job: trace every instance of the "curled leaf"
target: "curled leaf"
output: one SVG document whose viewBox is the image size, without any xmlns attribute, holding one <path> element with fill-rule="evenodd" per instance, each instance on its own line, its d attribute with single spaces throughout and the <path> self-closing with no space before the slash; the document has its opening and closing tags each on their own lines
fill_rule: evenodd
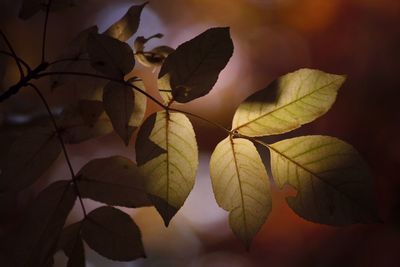
<svg viewBox="0 0 400 267">
<path fill-rule="evenodd" d="M 161 34 L 157 34 L 145 39 L 143 36 L 140 36 L 135 39 L 134 45 L 135 57 L 138 62 L 147 67 L 160 66 L 168 55 L 175 51 L 174 49 L 168 46 L 158 46 L 154 48 L 149 51 L 145 51 L 145 44 L 150 40 L 154 38 L 160 38 L 164 36 Z"/>
<path fill-rule="evenodd" d="M 160 111 L 147 118 L 141 127 L 139 131 L 136 143 L 136 159 L 141 172 L 145 178 L 145 184 L 146 190 L 155 206 L 163 218 L 166 225 L 168 225 L 171 219 L 182 205 L 193 188 L 198 164 L 198 153 L 194 130 L 189 120 L 184 114 L 178 113 L 172 113 L 165 111 Z"/>
<path fill-rule="evenodd" d="M 136 33 L 140 22 L 140 16 L 143 9 L 147 2 L 143 3 L 145 4 L 139 5 L 135 5 L 131 6 L 125 15 L 106 30 L 104 34 L 124 42 L 128 40 L 132 35 Z"/>
<path fill-rule="evenodd" d="M 210 162 L 210 172 L 213 189 L 218 205 L 229 212 L 229 219 L 230 227 L 238 238 L 249 248 L 252 239 L 264 223 L 272 208 L 270 189 L 267 173 L 255 146 L 249 141 L 245 139 L 228 137 L 219 143 L 212 154 Z"/>
<path fill-rule="evenodd" d="M 244 135 L 251 136 L 263 136 L 284 133 L 295 129 L 306 123 L 313 121 L 328 111 L 336 99 L 337 92 L 345 80 L 344 76 L 329 74 L 318 70 L 306 69 L 300 69 L 300 70 L 284 75 L 264 89 L 257 92 L 249 97 L 238 107 L 233 118 L 232 129 Z"/>
<path fill-rule="evenodd" d="M 79 178 L 79 186 L 82 197 L 91 199 L 105 203 L 109 205 L 123 206 L 132 208 L 137 207 L 147 206 L 151 205 L 146 193 L 142 176 L 134 163 L 128 159 L 120 156 L 111 157 L 92 160 L 83 167 L 78 174 Z"/>
<path fill-rule="evenodd" d="M 297 196 L 287 198 L 289 205 L 297 214 L 306 219 L 315 222 L 332 225 L 345 225 L 355 223 L 365 223 L 377 221 L 376 208 L 374 201 L 372 189 L 372 178 L 365 163 L 354 148 L 341 140 L 327 136 L 303 136 L 281 141 L 270 145 L 272 174 L 277 184 L 281 187 L 286 184 L 293 186 L 297 191 Z"/>
<path fill-rule="evenodd" d="M 141 239 L 141 234 L 139 229 L 130 216 L 119 210 L 112 207 L 105 206 L 96 209 L 89 213 L 87 218 L 84 220 L 82 228 L 82 237 L 90 247 L 101 255 L 112 260 L 123 261 L 131 261 L 141 257 L 146 257 Z"/>
<path fill-rule="evenodd" d="M 230 37 L 229 28 L 211 28 L 189 41 L 182 44 L 172 53 L 167 57 L 163 64 L 158 77 L 161 78 L 166 74 L 170 74 L 170 82 L 174 99 L 178 102 L 185 103 L 205 95 L 212 89 L 218 78 L 219 74 L 228 62 L 233 52 L 233 44 Z"/>
</svg>

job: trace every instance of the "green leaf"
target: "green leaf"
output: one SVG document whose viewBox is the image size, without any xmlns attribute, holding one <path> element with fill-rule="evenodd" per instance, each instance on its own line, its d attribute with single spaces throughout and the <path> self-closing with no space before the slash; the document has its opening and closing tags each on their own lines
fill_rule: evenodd
<svg viewBox="0 0 400 267">
<path fill-rule="evenodd" d="M 104 109 L 110 118 L 114 128 L 117 133 L 122 139 L 126 145 L 128 145 L 132 135 L 142 122 L 146 108 L 147 98 L 135 90 L 130 86 L 115 82 L 109 82 L 104 89 L 103 96 Z M 135 82 L 134 85 L 144 90 L 143 82 Z"/>
<path fill-rule="evenodd" d="M 300 70 L 284 75 L 264 89 L 257 92 L 246 99 L 238 108 L 233 119 L 232 128 L 242 134 L 249 136 L 263 136 L 284 133 L 295 129 L 306 123 L 313 121 L 327 112 L 335 101 L 338 90 L 345 80 L 344 76 L 329 74 L 318 70 L 306 69 L 300 69 Z"/>
<path fill-rule="evenodd" d="M 139 131 L 136 143 L 136 159 L 141 172 L 145 177 L 145 184 L 146 190 L 157 209 L 163 218 L 166 225 L 168 225 L 171 219 L 182 205 L 193 188 L 198 164 L 198 152 L 197 145 L 193 128 L 189 120 L 184 114 L 178 113 L 172 113 L 165 111 L 161 111 L 151 115 L 143 124 Z"/>
<path fill-rule="evenodd" d="M 4 163 L 2 163 L 2 171 L 0 175 L 0 192 L 11 191 L 18 191 L 32 185 L 37 179 L 41 177 L 44 173 L 58 157 L 61 151 L 61 146 L 54 130 L 52 127 L 44 127 L 38 126 L 28 130 L 14 142 L 10 148 L 6 159 Z"/>
<path fill-rule="evenodd" d="M 147 206 L 151 205 L 146 193 L 143 179 L 134 163 L 128 159 L 120 156 L 111 157 L 92 160 L 83 167 L 78 173 L 79 179 L 79 187 L 82 198 L 88 198 L 108 204 L 133 208 Z"/>
<path fill-rule="evenodd" d="M 210 173 L 214 195 L 219 206 L 230 212 L 229 217 L 230 227 L 238 238 L 249 248 L 252 239 L 260 229 L 264 223 L 271 210 L 272 204 L 269 181 L 267 173 L 255 146 L 248 140 L 240 138 L 234 138 L 228 137 L 219 143 L 212 154 L 210 162 Z"/>
<path fill-rule="evenodd" d="M 141 13 L 143 9 L 147 2 L 143 3 L 145 4 L 139 5 L 135 5 L 131 6 L 125 15 L 106 30 L 104 34 L 124 42 L 128 40 L 133 34 L 135 34 L 139 26 Z"/>
<path fill-rule="evenodd" d="M 158 77 L 160 78 L 169 73 L 173 97 L 177 102 L 185 103 L 205 95 L 210 91 L 216 82 L 220 71 L 225 67 L 233 53 L 233 44 L 229 32 L 229 28 L 211 28 L 189 41 L 182 44 L 172 53 L 167 57 L 163 64 Z"/>
<path fill-rule="evenodd" d="M 75 72 L 94 73 L 94 71 L 90 64 L 87 52 L 87 41 L 90 34 L 99 32 L 97 26 L 92 26 L 80 32 L 69 44 L 63 52 L 58 58 L 58 60 L 65 60 L 52 65 L 51 66 L 51 72 Z M 52 85 L 52 89 L 56 89 L 55 88 L 65 84 L 75 83 L 77 80 L 81 83 L 88 78 L 84 76 L 84 78 L 71 75 L 53 75 L 50 77 Z"/>
<path fill-rule="evenodd" d="M 121 78 L 121 79 L 132 70 L 135 64 L 134 56 L 133 51 L 128 44 L 103 34 L 98 34 L 93 33 L 89 34 L 87 46 L 90 61 L 93 68 L 110 77 Z"/>
<path fill-rule="evenodd" d="M 34 267 L 39 266 L 44 266 L 55 251 L 58 240 L 67 217 L 74 205 L 77 196 L 74 189 L 69 181 L 59 181 L 50 185 L 39 194 L 33 205 L 29 208 L 29 212 L 24 224 L 18 233 L 16 240 L 14 256 L 18 263 L 17 266 L 30 266 Z"/>
<path fill-rule="evenodd" d="M 108 117 L 104 111 L 103 104 L 101 101 L 87 100 L 81 100 L 77 106 L 72 106 L 66 109 L 61 116 L 59 126 L 65 143 L 74 144 L 79 143 L 94 138 L 111 133 L 113 129 L 112 125 Z"/>
<path fill-rule="evenodd" d="M 81 231 L 82 223 L 78 222 L 68 226 L 68 227 L 64 228 L 58 242 L 58 248 L 63 250 L 69 259 L 66 267 L 85 267 L 85 259 L 83 243 L 80 233 Z"/>
<path fill-rule="evenodd" d="M 82 232 L 82 237 L 90 247 L 101 255 L 112 260 L 125 261 L 131 261 L 141 257 L 146 257 L 141 239 L 141 234 L 139 229 L 130 216 L 115 208 L 104 206 L 96 209 L 89 213 L 87 219 L 83 221 Z"/>
<path fill-rule="evenodd" d="M 366 165 L 354 148 L 341 140 L 327 136 L 303 136 L 281 141 L 270 145 L 272 174 L 277 184 L 282 188 L 286 183 L 297 189 L 297 195 L 287 199 L 289 205 L 297 214 L 306 219 L 315 222 L 332 225 L 345 225 L 355 223 L 364 223 L 377 221 L 376 209 L 373 196 L 373 181 Z"/>
</svg>

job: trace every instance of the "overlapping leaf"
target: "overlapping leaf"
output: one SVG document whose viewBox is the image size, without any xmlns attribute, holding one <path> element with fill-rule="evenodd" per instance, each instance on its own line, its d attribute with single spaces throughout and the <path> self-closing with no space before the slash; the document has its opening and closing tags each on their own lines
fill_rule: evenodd
<svg viewBox="0 0 400 267">
<path fill-rule="evenodd" d="M 143 119 L 146 108 L 146 97 L 129 86 L 121 83 L 113 82 L 109 82 L 104 89 L 103 98 L 104 107 L 106 112 L 110 118 L 114 128 L 117 133 L 122 139 L 127 146 L 133 133 L 141 123 Z M 144 90 L 143 82 L 135 82 L 132 84 Z"/>
<path fill-rule="evenodd" d="M 46 171 L 57 158 L 61 151 L 61 147 L 57 138 L 56 133 L 52 127 L 43 127 L 39 126 L 30 129 L 18 138 L 16 140 L 9 149 L 7 157 L 4 163 L 2 163 L 2 171 L 0 175 L 0 192 L 11 191 L 18 191 L 31 185 Z"/>
<path fill-rule="evenodd" d="M 68 227 L 64 228 L 58 242 L 58 248 L 63 250 L 68 258 L 67 267 L 85 267 L 85 259 L 83 243 L 80 232 L 81 232 L 82 223 L 78 222 L 68 226 Z"/>
<path fill-rule="evenodd" d="M 309 69 L 302 69 L 283 76 L 264 89 L 255 93 L 245 100 L 238 108 L 234 116 L 233 121 L 232 128 L 242 134 L 249 136 L 263 136 L 284 133 L 297 128 L 304 124 L 312 121 L 319 117 L 328 111 L 336 99 L 337 92 L 345 80 L 344 76 L 329 74 L 321 71 Z"/>
<path fill-rule="evenodd" d="M 184 103 L 205 95 L 212 89 L 218 78 L 220 71 L 225 67 L 233 53 L 233 44 L 229 32 L 229 28 L 211 28 L 189 41 L 182 44 L 172 53 L 167 57 L 163 64 L 158 77 L 161 78 L 166 74 L 170 74 L 170 82 L 174 99 L 179 102 Z"/>
<path fill-rule="evenodd" d="M 130 7 L 125 15 L 106 30 L 104 34 L 124 42 L 128 40 L 132 35 L 136 33 L 140 22 L 140 16 L 143 9 L 147 2 L 141 5 L 134 5 Z"/>
<path fill-rule="evenodd" d="M 15 240 L 15 253 L 14 257 L 17 262 L 17 266 L 31 267 L 42 266 L 46 265 L 55 250 L 59 236 L 65 223 L 65 221 L 76 200 L 76 194 L 74 189 L 68 181 L 60 181 L 54 183 L 41 192 L 36 200 L 30 208 L 29 213 L 23 226 Z"/>
<path fill-rule="evenodd" d="M 136 144 L 136 157 L 138 165 L 145 178 L 145 187 L 151 199 L 167 225 L 176 212 L 183 204 L 193 187 L 198 164 L 198 154 L 197 145 L 193 128 L 189 120 L 184 114 L 178 113 L 172 113 L 165 111 L 160 111 L 147 118 L 140 129 Z"/>
<path fill-rule="evenodd" d="M 271 210 L 272 205 L 271 200 L 270 189 L 267 172 L 255 147 L 251 142 L 245 139 L 228 137 L 217 145 L 211 157 L 210 164 L 210 172 L 214 194 L 218 205 L 224 209 L 230 212 L 229 217 L 230 226 L 235 234 L 248 248 L 252 239 L 262 226 Z"/>
<path fill-rule="evenodd" d="M 130 207 L 137 207 L 148 206 L 151 204 L 145 191 L 143 178 L 139 173 L 139 171 L 134 163 L 128 159 L 120 156 L 115 156 L 106 158 L 95 159 L 86 164 L 78 173 L 79 181 L 79 188 L 82 197 L 91 199 L 111 205 Z"/>
<path fill-rule="evenodd" d="M 125 43 L 104 34 L 100 34 L 90 33 L 88 39 L 87 48 L 90 60 L 92 67 L 104 74 L 110 77 L 121 78 L 121 79 L 132 70 L 135 64 L 134 56 L 133 51 L 128 44 Z"/>
<path fill-rule="evenodd" d="M 372 190 L 372 178 L 365 164 L 355 149 L 348 144 L 336 138 L 325 136 L 303 136 L 278 142 L 270 146 L 272 173 L 277 184 L 281 187 L 287 183 L 297 189 L 297 196 L 286 199 L 290 206 L 295 212 L 305 219 L 320 223 L 334 225 L 345 225 L 355 223 L 365 223 L 377 220 Z"/>
<path fill-rule="evenodd" d="M 78 143 L 113 132 L 113 128 L 110 120 L 104 111 L 103 104 L 101 101 L 87 100 L 81 100 L 77 106 L 71 106 L 64 111 L 60 119 L 59 126 L 64 142 L 73 144 Z"/>
<path fill-rule="evenodd" d="M 168 46 L 162 45 L 164 46 L 158 46 L 154 48 L 149 51 L 145 51 L 145 44 L 150 40 L 154 38 L 161 38 L 164 36 L 161 34 L 156 34 L 148 38 L 145 38 L 142 36 L 137 37 L 134 42 L 135 58 L 138 62 L 147 67 L 153 67 L 162 65 L 167 56 L 173 52 L 174 52 L 174 49 Z"/>
<path fill-rule="evenodd" d="M 124 261 L 131 261 L 141 257 L 146 257 L 141 239 L 141 234 L 139 229 L 133 220 L 126 214 L 119 210 L 112 207 L 101 207 L 89 213 L 87 219 L 83 220 L 82 231 L 82 237 L 91 248 L 103 256 L 113 260 Z"/>
</svg>

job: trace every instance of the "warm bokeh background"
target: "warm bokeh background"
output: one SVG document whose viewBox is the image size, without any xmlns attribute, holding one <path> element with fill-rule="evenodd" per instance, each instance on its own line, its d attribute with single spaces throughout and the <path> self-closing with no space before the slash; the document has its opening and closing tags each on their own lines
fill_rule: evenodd
<svg viewBox="0 0 400 267">
<path fill-rule="evenodd" d="M 235 48 L 234 55 L 211 93 L 180 108 L 188 110 L 229 127 L 235 108 L 249 94 L 264 87 L 276 77 L 303 67 L 317 68 L 331 73 L 346 74 L 348 78 L 334 106 L 326 115 L 312 123 L 283 137 L 307 134 L 324 134 L 338 137 L 354 145 L 368 162 L 375 179 L 375 191 L 381 217 L 385 223 L 377 225 L 357 225 L 341 228 L 329 227 L 305 221 L 294 214 L 285 203 L 285 196 L 294 192 L 289 188 L 282 190 L 273 187 L 273 210 L 263 228 L 254 240 L 251 250 L 247 252 L 229 230 L 226 213 L 216 205 L 212 194 L 208 172 L 208 161 L 213 148 L 225 135 L 199 120 L 193 120 L 201 152 L 201 162 L 195 189 L 168 229 L 164 229 L 161 219 L 152 208 L 126 211 L 132 215 L 142 229 L 144 242 L 149 258 L 131 263 L 111 263 L 87 248 L 89 266 L 238 266 L 308 267 L 317 266 L 400 266 L 400 180 L 397 169 L 400 164 L 400 113 L 399 109 L 400 87 L 400 0 L 156 0 L 152 0 L 143 13 L 139 34 L 147 36 L 160 32 L 165 34 L 164 39 L 151 41 L 148 46 L 164 44 L 174 47 L 213 26 L 230 26 Z M 97 24 L 102 31 L 122 15 L 130 5 L 143 1 L 107 0 L 87 0 L 86 4 L 50 16 L 48 47 L 48 57 L 54 59 L 68 42 L 83 28 Z M 32 65 L 39 63 L 43 14 L 39 14 L 25 22 L 17 18 L 20 1 L 2 0 L 0 4 L 0 24 L 13 43 L 18 54 Z M 117 137 L 113 134 L 95 140 L 68 147 L 76 170 L 91 158 L 116 154 L 134 157 L 133 145 L 125 148 Z M 5 112 L 9 121 L 25 122 L 27 114 L 36 115 L 45 114 L 35 95 L 27 90 L 0 106 L 0 113 Z M 49 93 L 47 81 L 37 83 L 45 90 L 55 110 L 73 98 L 74 90 L 63 90 Z M 10 231 L 24 204 L 10 205 L 10 210 L 0 216 L 1 231 Z M 50 177 L 63 178 L 68 174 L 61 156 L 57 163 L 35 187 L 36 191 L 50 182 Z M 154 70 L 138 66 L 135 74 L 143 78 L 151 94 L 156 95 Z M 19 77 L 11 63 L 4 86 L 12 83 Z M 77 207 L 69 221 L 77 220 L 80 213 Z M 32 198 L 31 190 L 23 194 L 23 201 Z M 66 260 L 61 253 L 56 257 L 59 265 Z M 277 141 L 280 137 L 265 138 L 267 142 Z M 158 108 L 149 102 L 151 113 Z M 94 207 L 99 204 L 87 201 L 87 205 Z"/>
</svg>

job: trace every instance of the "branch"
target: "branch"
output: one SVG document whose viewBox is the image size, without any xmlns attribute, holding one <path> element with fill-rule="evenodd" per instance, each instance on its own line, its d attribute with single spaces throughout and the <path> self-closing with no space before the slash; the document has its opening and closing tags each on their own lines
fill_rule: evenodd
<svg viewBox="0 0 400 267">
<path fill-rule="evenodd" d="M 7 45 L 9 49 L 12 54 L 13 58 L 14 58 L 20 73 L 20 78 L 21 80 L 24 76 L 24 73 L 21 65 L 18 59 L 19 58 L 16 54 L 11 44 L 6 36 L 3 31 L 0 31 L 0 34 L 3 38 Z"/>
<path fill-rule="evenodd" d="M 70 160 L 66 149 L 65 144 L 60 133 L 57 123 L 45 98 L 39 89 L 39 88 L 34 85 L 35 84 L 28 83 L 27 85 L 33 88 L 38 95 L 41 99 L 50 117 L 60 143 L 62 148 L 63 153 L 65 157 L 66 162 L 70 171 L 72 180 L 73 183 L 81 205 L 84 216 L 86 219 L 87 215 L 86 210 L 84 205 L 83 202 L 79 189 L 76 176 L 74 171 Z"/>
<path fill-rule="evenodd" d="M 47 28 L 49 16 L 51 6 L 52 2 L 52 0 L 49 0 L 47 5 L 46 6 L 46 12 L 45 17 L 43 30 L 42 47 L 42 63 L 45 62 L 45 52 L 46 42 Z"/>
<path fill-rule="evenodd" d="M 29 65 L 23 60 L 19 57 L 15 57 L 12 53 L 5 51 L 0 50 L 0 54 L 3 54 L 13 58 L 17 60 L 24 65 L 24 66 L 27 70 L 27 72 L 31 71 L 31 69 Z"/>
</svg>

